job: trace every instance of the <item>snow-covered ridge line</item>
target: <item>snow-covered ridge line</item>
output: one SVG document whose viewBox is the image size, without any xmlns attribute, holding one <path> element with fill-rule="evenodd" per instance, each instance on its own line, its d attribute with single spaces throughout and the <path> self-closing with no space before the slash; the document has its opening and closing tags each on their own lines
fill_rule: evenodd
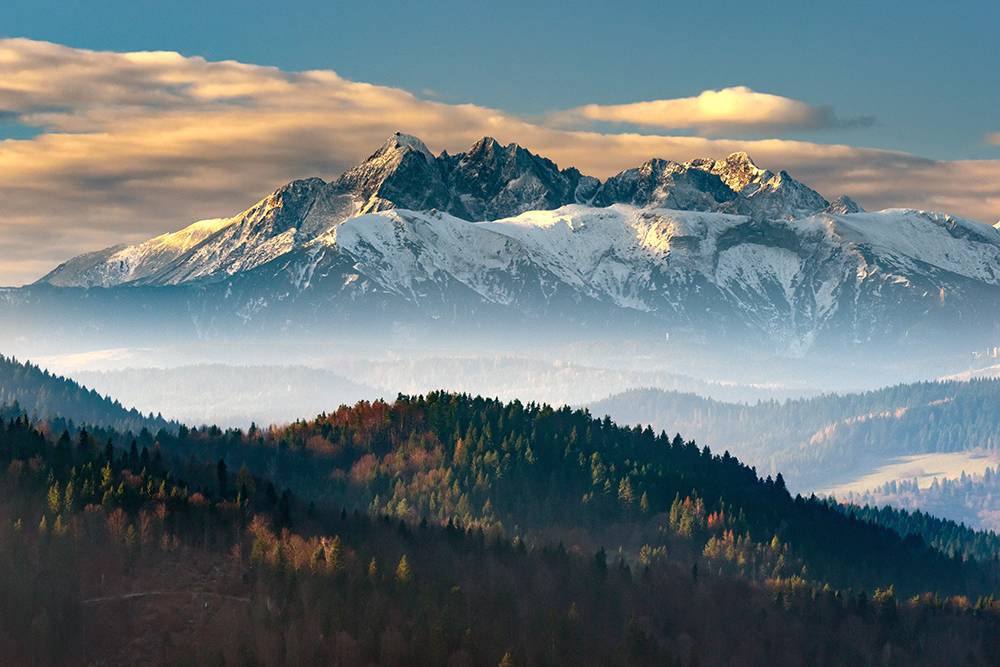
<svg viewBox="0 0 1000 667">
<path fill-rule="evenodd" d="M 759 311 L 770 308 L 820 324 L 837 311 L 837 298 L 871 283 L 888 280 L 907 285 L 920 283 L 929 271 L 957 276 L 988 285 L 1000 285 L 1000 232 L 990 229 L 983 237 L 953 231 L 982 225 L 970 221 L 912 210 L 838 215 L 824 214 L 803 220 L 762 222 L 734 214 L 648 209 L 618 204 L 603 210 L 574 204 L 552 211 L 535 211 L 492 222 L 471 223 L 441 212 L 416 212 L 403 209 L 361 216 L 341 224 L 334 232 L 315 241 L 337 247 L 383 287 L 418 299 L 427 285 L 455 279 L 493 303 L 510 304 L 509 282 L 495 280 L 497 272 L 515 275 L 519 267 L 529 265 L 587 297 L 644 312 L 662 311 L 666 299 L 696 281 L 716 289 L 728 300 Z M 734 244 L 733 235 L 746 239 Z"/>
<path fill-rule="evenodd" d="M 177 232 L 164 234 L 134 246 L 119 245 L 105 250 L 80 256 L 61 265 L 38 281 L 60 286 L 108 287 L 144 278 L 155 274 L 191 248 L 196 246 L 220 230 L 236 222 L 237 218 L 224 218 L 198 221 Z M 71 279 L 79 273 L 83 274 L 83 284 Z M 101 261 L 89 264 L 90 257 Z M 82 272 L 76 267 L 83 263 Z"/>
<path fill-rule="evenodd" d="M 62 286 L 111 286 L 132 282 L 143 284 L 175 284 L 214 276 L 218 278 L 253 269 L 328 232 L 337 225 L 357 215 L 399 208 L 421 211 L 436 209 L 472 222 L 504 219 L 534 210 L 553 210 L 569 204 L 604 206 L 627 204 L 648 208 L 713 211 L 789 219 L 818 213 L 828 206 L 825 199 L 781 172 L 777 175 L 757 167 L 746 153 L 736 153 L 723 160 L 698 159 L 682 164 L 656 159 L 601 182 L 572 168 L 565 169 L 514 144 L 503 147 L 487 136 L 476 142 L 465 154 L 434 156 L 420 139 L 397 132 L 365 162 L 351 169 L 330 184 L 316 178 L 290 183 L 234 218 L 201 222 L 136 246 L 112 248 L 80 256 L 60 266 L 39 281 Z"/>
</svg>

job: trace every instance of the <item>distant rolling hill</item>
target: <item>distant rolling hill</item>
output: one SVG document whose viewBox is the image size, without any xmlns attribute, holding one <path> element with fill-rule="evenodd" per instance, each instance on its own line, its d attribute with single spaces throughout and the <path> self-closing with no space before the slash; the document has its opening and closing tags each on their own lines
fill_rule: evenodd
<svg viewBox="0 0 1000 667">
<path fill-rule="evenodd" d="M 690 394 L 652 389 L 630 390 L 588 405 L 594 414 L 608 414 L 621 423 L 650 423 L 655 428 L 682 432 L 717 450 L 726 449 L 764 474 L 783 473 L 791 489 L 805 492 L 832 487 L 865 474 L 898 457 L 928 453 L 979 450 L 990 452 L 1000 449 L 1000 380 L 978 380 L 903 384 L 870 392 L 748 404 L 725 403 Z"/>
<path fill-rule="evenodd" d="M 6 418 L 11 418 L 23 413 L 38 419 L 61 419 L 71 420 L 77 424 L 92 424 L 124 431 L 140 432 L 144 427 L 154 434 L 161 429 L 176 431 L 179 424 L 167 420 L 160 416 L 144 415 L 134 408 L 127 408 L 117 401 L 89 389 L 70 379 L 51 374 L 35 365 L 0 355 L 0 409 Z"/>
</svg>

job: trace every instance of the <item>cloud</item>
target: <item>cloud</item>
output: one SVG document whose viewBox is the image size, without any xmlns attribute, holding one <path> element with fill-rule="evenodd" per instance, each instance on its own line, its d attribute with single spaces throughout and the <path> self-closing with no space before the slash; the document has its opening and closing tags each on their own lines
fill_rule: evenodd
<svg viewBox="0 0 1000 667">
<path fill-rule="evenodd" d="M 0 142 L 0 285 L 18 285 L 33 281 L 71 256 L 124 242 L 135 243 L 201 219 L 234 215 L 294 178 L 319 176 L 329 181 L 370 155 L 396 130 L 422 137 L 434 153 L 464 151 L 484 134 L 504 143 L 516 142 L 561 164 L 603 178 L 657 156 L 682 162 L 699 156 L 719 158 L 744 149 L 764 168 L 784 169 L 831 199 L 846 192 L 869 210 L 895 205 L 940 210 L 993 223 L 1000 215 L 1000 161 L 937 162 L 902 153 L 782 140 L 745 141 L 568 130 L 530 122 L 495 109 L 422 99 L 402 90 L 348 81 L 329 71 L 291 72 L 234 62 L 217 62 L 165 52 L 128 54 L 89 51 L 15 38 L 0 41 L 0 113 L 43 131 L 30 139 Z"/>
<path fill-rule="evenodd" d="M 1000 145 L 1000 132 L 996 133 L 988 134 L 985 139 L 986 143 L 992 145 Z"/>
<path fill-rule="evenodd" d="M 550 113 L 546 119 L 549 124 L 558 127 L 588 127 L 600 121 L 666 130 L 695 129 L 702 135 L 716 135 L 742 131 L 769 132 L 808 129 L 821 129 L 873 123 L 873 119 L 865 118 L 848 121 L 838 120 L 830 107 L 818 107 L 784 97 L 756 92 L 741 85 L 717 91 L 707 90 L 696 97 L 642 102 L 619 105 L 587 105 L 566 111 Z"/>
</svg>

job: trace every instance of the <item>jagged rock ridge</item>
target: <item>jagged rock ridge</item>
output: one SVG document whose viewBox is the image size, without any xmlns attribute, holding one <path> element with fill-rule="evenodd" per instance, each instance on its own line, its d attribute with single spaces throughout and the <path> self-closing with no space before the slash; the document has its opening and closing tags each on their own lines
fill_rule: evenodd
<svg viewBox="0 0 1000 667">
<path fill-rule="evenodd" d="M 756 167 L 745 153 L 737 153 L 722 161 L 696 160 L 682 165 L 656 158 L 601 182 L 572 168 L 560 170 L 556 164 L 515 144 L 502 146 L 489 136 L 479 140 L 464 154 L 434 156 L 418 138 L 397 133 L 364 162 L 328 184 L 318 178 L 295 181 L 274 192 L 252 208 L 232 218 L 199 222 L 175 234 L 168 234 L 136 246 L 111 248 L 72 259 L 39 280 L 59 286 L 110 286 L 127 283 L 157 285 L 177 284 L 194 280 L 221 279 L 261 265 L 307 243 L 357 215 L 397 209 L 420 211 L 439 210 L 470 222 L 499 220 L 535 210 L 553 210 L 572 203 L 604 207 L 619 203 L 642 207 L 737 213 L 759 218 L 793 219 L 820 212 L 828 205 L 820 195 L 789 178 L 785 172 L 776 175 Z"/>
</svg>

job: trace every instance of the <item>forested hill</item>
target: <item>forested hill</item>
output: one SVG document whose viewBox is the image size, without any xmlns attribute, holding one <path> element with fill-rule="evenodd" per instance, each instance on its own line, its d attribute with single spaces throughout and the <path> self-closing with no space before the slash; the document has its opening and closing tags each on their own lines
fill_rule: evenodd
<svg viewBox="0 0 1000 667">
<path fill-rule="evenodd" d="M 683 439 L 594 418 L 585 411 L 435 393 L 339 409 L 314 420 L 266 430 L 181 429 L 138 442 L 113 430 L 55 434 L 20 417 L 0 424 L 0 651 L 9 664 L 368 665 L 672 665 L 996 664 L 1000 656 L 999 564 L 947 557 L 917 537 L 905 537 L 817 500 L 790 497 L 780 477 L 762 480 L 740 462 Z"/>
<path fill-rule="evenodd" d="M 954 560 L 928 547 L 920 537 L 905 538 L 885 527 L 853 519 L 815 498 L 791 498 L 781 477 L 763 479 L 728 453 L 719 455 L 678 435 L 656 434 L 649 428 L 620 427 L 608 418 L 596 419 L 586 411 L 434 392 L 424 397 L 400 396 L 394 404 L 364 402 L 285 427 L 246 431 L 181 430 L 177 436 L 160 436 L 162 450 L 187 461 L 187 481 L 212 492 L 214 471 L 200 462 L 222 459 L 260 474 L 267 473 L 300 496 L 329 505 L 387 515 L 408 521 L 458 522 L 540 543 L 565 540 L 590 553 L 602 547 L 620 551 L 626 559 L 648 562 L 671 549 L 678 536 L 696 542 L 695 552 L 709 558 L 712 569 L 739 572 L 756 579 L 797 576 L 843 588 L 916 592 L 928 589 L 980 591 L 979 565 L 963 562 L 961 549 Z"/>
<path fill-rule="evenodd" d="M 162 429 L 176 432 L 179 424 L 165 420 L 162 416 L 144 415 L 133 408 L 128 410 L 118 402 L 86 388 L 72 380 L 52 374 L 30 363 L 25 363 L 0 355 L 0 413 L 9 418 L 18 416 L 22 412 L 34 419 L 57 421 L 61 424 L 71 421 L 78 425 L 88 424 L 97 425 L 122 431 L 139 432 L 144 428 L 154 433 Z"/>
<path fill-rule="evenodd" d="M 783 473 L 792 489 L 828 488 L 895 456 L 937 452 L 950 452 L 981 448 L 989 450 L 1000 448 L 1000 380 L 987 379 L 964 382 L 951 381 L 905 384 L 862 393 L 822 396 L 808 399 L 762 402 L 752 405 L 725 403 L 693 395 L 656 389 L 633 389 L 588 406 L 596 414 L 611 414 L 618 422 L 652 424 L 654 428 L 680 431 L 717 448 L 725 448 L 764 474 Z"/>
</svg>

